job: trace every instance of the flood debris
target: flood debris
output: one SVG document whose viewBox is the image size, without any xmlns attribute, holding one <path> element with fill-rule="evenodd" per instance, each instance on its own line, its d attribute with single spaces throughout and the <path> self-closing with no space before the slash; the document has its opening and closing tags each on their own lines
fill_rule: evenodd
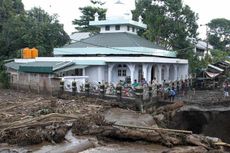
<svg viewBox="0 0 230 153">
<path fill-rule="evenodd" d="M 65 141 L 69 141 L 65 137 L 70 129 L 76 136 L 96 136 L 99 141 L 103 141 L 107 138 L 117 141 L 128 141 L 132 142 L 137 141 L 141 141 L 149 143 L 159 144 L 171 148 L 167 152 L 169 153 L 178 152 L 182 149 L 186 152 L 207 152 L 214 150 L 223 151 L 223 146 L 227 146 L 229 145 L 219 140 L 214 139 L 200 135 L 194 134 L 190 131 L 172 129 L 162 126 L 167 119 L 173 116 L 175 112 L 185 104 L 182 102 L 178 102 L 157 108 L 150 114 L 139 113 L 135 111 L 127 109 L 121 109 L 119 104 L 112 101 L 99 99 L 94 97 L 76 96 L 75 97 L 66 95 L 63 99 L 52 97 L 44 97 L 40 95 L 30 94 L 8 90 L 2 90 L 0 93 L 1 112 L 0 125 L 0 143 L 5 143 L 26 146 L 48 142 L 52 144 L 56 144 Z M 93 147 L 92 143 L 86 143 L 82 150 Z M 12 97 L 12 92 L 14 92 L 16 96 Z"/>
</svg>

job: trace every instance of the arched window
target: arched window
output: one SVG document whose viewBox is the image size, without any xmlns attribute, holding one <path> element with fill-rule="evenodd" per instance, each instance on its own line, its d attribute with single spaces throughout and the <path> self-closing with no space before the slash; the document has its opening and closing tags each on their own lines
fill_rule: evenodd
<svg viewBox="0 0 230 153">
<path fill-rule="evenodd" d="M 118 67 L 118 76 L 121 76 L 119 77 L 123 76 L 127 76 L 127 66 L 124 64 L 119 64 Z"/>
</svg>

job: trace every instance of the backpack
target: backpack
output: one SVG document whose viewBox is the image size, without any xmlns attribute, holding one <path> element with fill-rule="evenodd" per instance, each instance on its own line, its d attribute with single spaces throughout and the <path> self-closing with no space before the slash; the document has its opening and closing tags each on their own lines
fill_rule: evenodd
<svg viewBox="0 0 230 153">
<path fill-rule="evenodd" d="M 170 96 L 175 96 L 176 95 L 175 91 L 171 89 L 169 93 Z"/>
</svg>

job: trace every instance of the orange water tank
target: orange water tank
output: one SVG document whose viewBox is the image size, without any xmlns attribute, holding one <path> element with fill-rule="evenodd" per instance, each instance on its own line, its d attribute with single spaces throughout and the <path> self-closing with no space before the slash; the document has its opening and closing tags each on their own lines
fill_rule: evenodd
<svg viewBox="0 0 230 153">
<path fill-rule="evenodd" d="M 38 57 L 38 50 L 36 48 L 32 48 L 31 51 L 31 58 L 35 58 Z"/>
<path fill-rule="evenodd" d="M 23 58 L 26 59 L 30 59 L 31 57 L 31 50 L 28 48 L 24 48 L 23 51 Z"/>
</svg>

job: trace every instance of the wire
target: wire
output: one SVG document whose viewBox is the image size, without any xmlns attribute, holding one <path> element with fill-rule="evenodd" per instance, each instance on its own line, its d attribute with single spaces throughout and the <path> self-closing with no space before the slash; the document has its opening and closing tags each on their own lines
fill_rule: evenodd
<svg viewBox="0 0 230 153">
<path fill-rule="evenodd" d="M 71 39 L 73 40 L 77 42 L 78 42 L 94 46 L 99 47 L 100 47 L 116 50 L 121 51 L 125 51 L 138 53 L 142 52 L 143 53 L 150 53 L 152 52 L 140 51 L 136 51 L 127 49 L 117 48 L 107 46 L 95 44 L 94 43 L 90 43 L 79 40 L 77 40 Z M 195 48 L 191 46 L 186 48 L 180 49 L 176 50 L 178 51 L 181 51 Z M 167 51 L 171 52 L 175 52 L 177 51 L 164 50 Z M 164 49 L 159 49 L 162 50 Z"/>
<path fill-rule="evenodd" d="M 74 40 L 77 42 L 78 42 L 90 45 L 98 47 L 101 47 L 115 50 L 121 51 L 125 51 L 138 53 L 142 52 L 143 53 L 151 53 L 153 52 L 141 51 L 135 50 L 137 51 L 133 50 L 126 49 L 118 48 L 117 48 L 106 46 L 95 44 L 82 41 Z M 176 51 L 172 51 L 166 50 L 170 52 L 174 52 Z M 164 50 L 162 49 L 161 49 L 159 50 Z"/>
</svg>

